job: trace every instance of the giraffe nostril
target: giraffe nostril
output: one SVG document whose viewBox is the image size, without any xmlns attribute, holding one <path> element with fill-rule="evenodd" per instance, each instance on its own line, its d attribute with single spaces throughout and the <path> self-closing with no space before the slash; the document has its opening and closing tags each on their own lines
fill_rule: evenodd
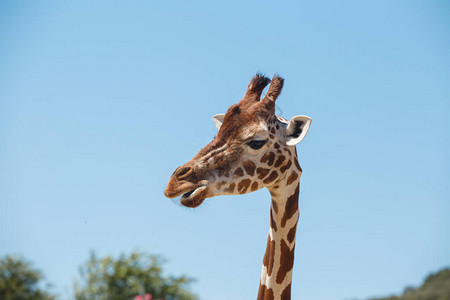
<svg viewBox="0 0 450 300">
<path fill-rule="evenodd" d="M 184 167 L 180 168 L 177 172 L 176 170 L 175 176 L 178 178 L 176 179 L 181 179 L 185 177 L 191 172 L 192 168 L 190 167 Z"/>
</svg>

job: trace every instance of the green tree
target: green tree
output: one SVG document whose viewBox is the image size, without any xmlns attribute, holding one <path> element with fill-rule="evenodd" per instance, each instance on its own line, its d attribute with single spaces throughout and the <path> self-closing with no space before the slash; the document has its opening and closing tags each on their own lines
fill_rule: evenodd
<svg viewBox="0 0 450 300">
<path fill-rule="evenodd" d="M 55 299 L 55 296 L 39 287 L 40 283 L 43 278 L 42 273 L 37 270 L 32 269 L 31 264 L 24 259 L 8 255 L 0 259 L 0 299 L 5 300 L 51 300 Z"/>
<path fill-rule="evenodd" d="M 100 259 L 92 252 L 88 261 L 80 269 L 80 278 L 74 283 L 74 295 L 76 300 L 132 300 L 137 295 L 151 294 L 154 299 L 177 300 L 193 300 L 198 298 L 188 290 L 188 286 L 193 280 L 185 276 L 176 277 L 172 276 L 167 277 L 163 275 L 162 266 L 162 260 L 158 256 L 150 255 L 140 252 L 133 252 L 128 256 L 123 254 L 114 260 L 110 255 Z"/>
<path fill-rule="evenodd" d="M 446 268 L 436 273 L 429 275 L 421 286 L 417 288 L 409 287 L 405 288 L 404 292 L 399 296 L 393 296 L 385 298 L 375 298 L 370 300 L 450 300 L 450 269 Z"/>
</svg>

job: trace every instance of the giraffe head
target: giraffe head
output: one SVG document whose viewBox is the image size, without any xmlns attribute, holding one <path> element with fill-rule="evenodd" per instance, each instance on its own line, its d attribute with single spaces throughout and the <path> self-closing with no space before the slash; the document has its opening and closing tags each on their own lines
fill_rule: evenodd
<svg viewBox="0 0 450 300">
<path fill-rule="evenodd" d="M 170 198 L 181 196 L 181 204 L 188 207 L 197 207 L 207 198 L 222 195 L 242 194 L 255 191 L 264 187 L 270 188 L 285 180 L 293 182 L 299 180 L 301 170 L 296 157 L 295 145 L 304 138 L 310 126 L 311 120 L 308 116 L 296 116 L 289 121 L 275 115 L 275 101 L 281 92 L 284 80 L 276 74 L 272 80 L 258 74 L 250 82 L 243 99 L 237 104 L 230 106 L 226 113 L 213 116 L 213 121 L 218 129 L 218 133 L 215 138 L 195 155 L 191 160 L 174 171 L 165 190 L 165 195 Z M 263 89 L 271 82 L 266 96 L 260 100 Z M 292 169 L 297 169 L 297 172 L 288 172 Z"/>
</svg>

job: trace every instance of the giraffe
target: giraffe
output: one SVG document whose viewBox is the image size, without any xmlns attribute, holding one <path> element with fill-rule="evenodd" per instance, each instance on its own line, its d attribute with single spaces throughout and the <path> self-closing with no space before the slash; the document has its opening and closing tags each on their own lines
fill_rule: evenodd
<svg viewBox="0 0 450 300">
<path fill-rule="evenodd" d="M 226 113 L 213 116 L 214 123 L 218 129 L 218 133 L 213 140 L 198 152 L 190 161 L 176 169 L 170 178 L 164 194 L 169 198 L 181 196 L 181 204 L 187 207 L 197 207 L 207 198 L 222 195 L 235 195 L 249 193 L 265 187 L 269 190 L 271 197 L 269 234 L 265 251 L 257 298 L 258 300 L 281 299 L 291 299 L 291 286 L 297 223 L 299 218 L 298 202 L 300 177 L 302 173 L 297 156 L 296 146 L 305 136 L 311 124 L 311 118 L 304 116 L 295 116 L 289 121 L 275 114 L 275 102 L 283 87 L 284 79 L 275 74 L 272 80 L 260 74 L 256 74 L 251 80 L 243 98 L 236 104 L 230 106 Z M 266 96 L 261 100 L 262 91 L 270 83 Z"/>
</svg>

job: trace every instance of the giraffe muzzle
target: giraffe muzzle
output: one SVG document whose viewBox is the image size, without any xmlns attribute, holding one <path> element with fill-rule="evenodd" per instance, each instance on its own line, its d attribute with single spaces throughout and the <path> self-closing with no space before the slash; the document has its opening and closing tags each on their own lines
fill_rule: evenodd
<svg viewBox="0 0 450 300">
<path fill-rule="evenodd" d="M 188 207 L 196 207 L 200 205 L 204 200 L 207 196 L 208 189 L 207 187 L 208 183 L 207 180 L 203 180 L 194 183 L 187 180 L 186 176 L 185 178 L 179 179 L 187 174 L 192 173 L 190 168 L 178 168 L 174 173 L 170 179 L 168 184 L 164 192 L 165 196 L 169 198 L 175 198 L 180 197 L 177 201 L 182 205 Z"/>
</svg>

